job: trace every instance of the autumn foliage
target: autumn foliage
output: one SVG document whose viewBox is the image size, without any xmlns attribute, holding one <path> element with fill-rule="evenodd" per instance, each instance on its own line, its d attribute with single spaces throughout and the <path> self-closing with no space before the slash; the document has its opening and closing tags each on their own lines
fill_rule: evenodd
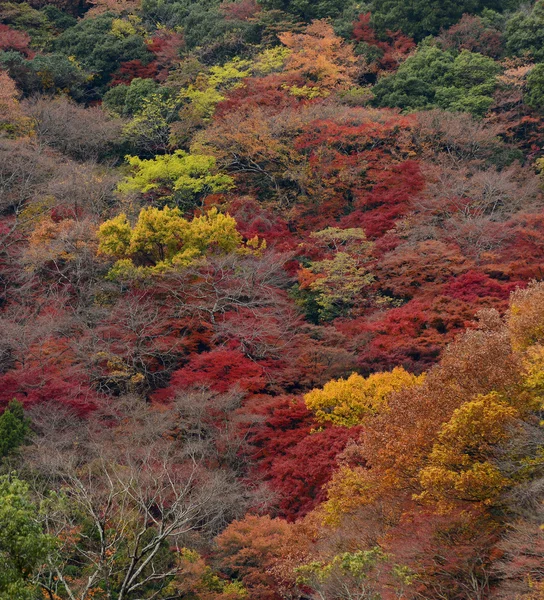
<svg viewBox="0 0 544 600">
<path fill-rule="evenodd" d="M 0 432 L 6 433 L 0 454 L 0 599 L 87 600 L 153 598 L 159 600 L 543 600 L 542 405 L 544 390 L 544 158 L 542 145 L 544 2 L 425 2 L 330 0 L 249 0 L 45 2 L 34 0 L 0 5 Z"/>
</svg>

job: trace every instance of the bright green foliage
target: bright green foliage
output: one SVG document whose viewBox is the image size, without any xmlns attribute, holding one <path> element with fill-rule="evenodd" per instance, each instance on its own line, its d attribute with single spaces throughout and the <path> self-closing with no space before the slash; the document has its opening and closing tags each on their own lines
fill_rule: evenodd
<svg viewBox="0 0 544 600">
<path fill-rule="evenodd" d="M 252 67 L 255 72 L 260 75 L 266 75 L 273 72 L 281 70 L 284 66 L 287 59 L 292 52 L 289 48 L 282 46 L 276 46 L 278 47 L 267 48 L 258 55 Z"/>
<path fill-rule="evenodd" d="M 231 177 L 225 174 L 217 173 L 215 157 L 188 153 L 178 149 L 173 154 L 156 156 L 152 159 L 147 160 L 132 156 L 126 158 L 134 174 L 118 185 L 119 193 L 141 193 L 158 192 L 161 199 L 165 202 L 173 204 L 180 204 L 195 203 L 198 198 L 210 193 L 216 193 L 228 191 L 234 185 Z"/>
<path fill-rule="evenodd" d="M 38 597 L 35 587 L 31 582 L 33 573 L 53 547 L 53 540 L 43 533 L 38 518 L 38 509 L 31 501 L 28 485 L 13 475 L 5 475 L 0 477 L 0 600 L 33 600 Z"/>
<path fill-rule="evenodd" d="M 30 431 L 29 422 L 24 415 L 23 407 L 20 402 L 13 400 L 4 412 L 0 417 L 0 458 L 6 456 L 11 452 L 19 447 L 24 442 Z"/>
<path fill-rule="evenodd" d="M 494 102 L 492 96 L 496 83 L 496 77 L 500 71 L 500 66 L 491 58 L 464 50 L 456 56 L 433 46 L 422 46 L 416 54 L 405 61 L 395 74 L 381 78 L 374 88 L 375 102 L 378 106 L 394 106 L 409 110 L 426 109 L 438 107 L 446 110 L 468 112 L 477 116 L 483 116 Z"/>
<path fill-rule="evenodd" d="M 523 10 L 513 15 L 507 24 L 505 34 L 507 51 L 510 55 L 519 56 L 526 56 L 531 59 L 539 62 L 544 61 L 544 0 L 538 0 L 529 14 Z"/>
<path fill-rule="evenodd" d="M 320 319 L 327 320 L 344 314 L 349 310 L 364 291 L 374 280 L 374 276 L 361 266 L 356 257 L 351 256 L 345 252 L 339 252 L 331 259 L 327 259 L 312 264 L 310 270 L 317 275 L 316 280 L 310 284 L 310 289 L 317 294 L 316 302 L 319 307 Z"/>
<path fill-rule="evenodd" d="M 188 102 L 192 116 L 202 119 L 208 119 L 213 116 L 217 104 L 225 98 L 219 91 L 208 85 L 207 80 L 205 76 L 200 76 L 197 80 L 196 84 L 188 87 L 180 92 L 180 97 Z"/>
<path fill-rule="evenodd" d="M 364 600 L 378 600 L 382 597 L 378 592 L 379 584 L 375 575 L 380 565 L 386 561 L 388 557 L 378 546 L 369 550 L 362 550 L 355 552 L 347 552 L 337 555 L 329 562 L 315 561 L 295 569 L 300 585 L 309 586 L 318 593 L 320 598 L 337 598 L 341 599 L 358 598 Z"/>
<path fill-rule="evenodd" d="M 225 99 L 225 93 L 239 86 L 243 80 L 253 74 L 264 75 L 281 70 L 291 52 L 287 47 L 268 48 L 258 55 L 254 62 L 237 58 L 231 60 L 222 65 L 213 66 L 205 73 L 200 73 L 194 83 L 180 91 L 179 98 L 188 102 L 187 109 L 192 118 L 207 120 L 213 116 L 217 104 Z"/>
<path fill-rule="evenodd" d="M 206 214 L 189 221 L 183 218 L 179 209 L 166 207 L 159 209 L 151 207 L 142 210 L 134 227 L 130 226 L 126 216 L 122 214 L 102 224 L 99 230 L 99 251 L 119 259 L 110 273 L 111 278 L 142 276 L 161 273 L 174 267 L 184 267 L 212 252 L 225 254 L 244 249 L 241 236 L 236 229 L 236 221 L 228 215 L 221 214 L 214 208 Z"/>
<path fill-rule="evenodd" d="M 489 503 L 495 499 L 507 484 L 507 480 L 489 460 L 493 447 L 507 439 L 509 429 L 513 424 L 519 413 L 496 393 L 491 393 L 485 396 L 479 396 L 463 405 L 455 411 L 449 422 L 443 426 L 430 455 L 428 465 L 418 474 L 424 492 L 418 498 L 447 506 L 450 501 L 459 500 Z"/>
<path fill-rule="evenodd" d="M 537 110 L 544 110 L 544 63 L 539 63 L 530 72 L 527 78 L 527 92 L 525 96 L 525 100 L 526 104 Z"/>
<path fill-rule="evenodd" d="M 499 10 L 508 4 L 507 0 L 412 0 L 408 2 L 404 0 L 373 0 L 371 7 L 374 25 L 382 34 L 388 30 L 395 31 L 400 29 L 406 34 L 419 40 L 428 35 L 438 33 L 441 28 L 446 28 L 460 20 L 463 14 L 467 13 L 474 14 L 486 8 Z"/>
<path fill-rule="evenodd" d="M 389 372 L 371 374 L 367 379 L 354 372 L 348 379 L 331 380 L 321 389 L 315 389 L 305 395 L 304 399 L 308 409 L 314 412 L 318 421 L 323 423 L 328 422 L 338 426 L 348 427 L 363 424 L 365 420 L 379 412 L 387 409 L 387 399 L 390 394 L 423 382 L 424 375 L 416 376 L 409 373 L 400 366 Z"/>
</svg>

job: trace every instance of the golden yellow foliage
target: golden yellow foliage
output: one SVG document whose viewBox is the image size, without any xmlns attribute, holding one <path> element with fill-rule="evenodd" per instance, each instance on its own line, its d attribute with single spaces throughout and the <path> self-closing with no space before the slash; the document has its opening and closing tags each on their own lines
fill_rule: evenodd
<svg viewBox="0 0 544 600">
<path fill-rule="evenodd" d="M 530 283 L 526 289 L 518 289 L 511 294 L 510 309 L 507 318 L 507 324 L 511 338 L 514 350 L 524 350 L 533 344 L 541 342 L 544 338 L 544 286 L 535 281 Z"/>
<path fill-rule="evenodd" d="M 422 383 L 425 375 L 416 376 L 407 372 L 401 367 L 397 367 L 393 371 L 373 374 L 366 378 L 354 373 L 349 378 L 330 381 L 321 389 L 315 389 L 305 395 L 305 403 L 309 410 L 313 411 L 320 422 L 330 422 L 336 425 L 348 427 L 365 423 L 366 419 L 386 408 L 388 396 L 392 393 Z"/>
<path fill-rule="evenodd" d="M 493 392 L 484 396 L 479 396 L 457 409 L 450 420 L 441 429 L 429 457 L 428 464 L 420 471 L 419 478 L 423 491 L 417 498 L 446 506 L 455 500 L 491 503 L 508 484 L 508 481 L 489 460 L 494 446 L 506 440 L 509 434 L 509 430 L 518 416 L 518 411 L 510 405 L 497 393 Z"/>
<path fill-rule="evenodd" d="M 183 218 L 179 209 L 166 207 L 162 209 L 150 207 L 141 211 L 136 223 L 132 228 L 125 214 L 121 214 L 101 225 L 98 232 L 99 244 L 99 252 L 119 259 L 110 272 L 110 278 L 125 277 L 135 277 L 162 273 L 170 268 L 184 267 L 212 252 L 227 254 L 235 251 L 246 252 L 259 252 L 265 247 L 264 242 L 254 239 L 244 245 L 242 238 L 236 228 L 235 218 L 219 213 L 215 207 L 205 214 L 190 221 Z"/>
</svg>

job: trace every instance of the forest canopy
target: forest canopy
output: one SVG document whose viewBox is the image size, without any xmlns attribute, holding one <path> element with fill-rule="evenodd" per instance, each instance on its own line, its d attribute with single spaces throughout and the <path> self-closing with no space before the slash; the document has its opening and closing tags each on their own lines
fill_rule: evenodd
<svg viewBox="0 0 544 600">
<path fill-rule="evenodd" d="M 544 596 L 544 281 L 544 0 L 410 0 L 11 0 L 0 3 L 0 600 L 542 600 Z"/>
</svg>

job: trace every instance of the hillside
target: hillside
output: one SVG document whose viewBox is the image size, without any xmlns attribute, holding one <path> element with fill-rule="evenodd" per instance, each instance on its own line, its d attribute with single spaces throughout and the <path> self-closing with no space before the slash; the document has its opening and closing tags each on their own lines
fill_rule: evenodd
<svg viewBox="0 0 544 600">
<path fill-rule="evenodd" d="M 15 0 L 0 2 L 0 600 L 544 600 L 543 396 L 544 392 L 544 0 L 525 5 L 516 0 L 100 0 Z"/>
</svg>

